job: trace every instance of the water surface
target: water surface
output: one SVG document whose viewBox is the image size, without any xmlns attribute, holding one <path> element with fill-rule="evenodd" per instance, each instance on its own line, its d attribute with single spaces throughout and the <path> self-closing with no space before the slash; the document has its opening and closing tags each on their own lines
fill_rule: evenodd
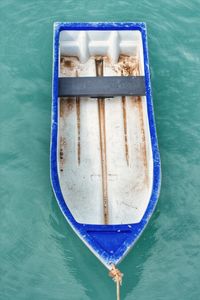
<svg viewBox="0 0 200 300">
<path fill-rule="evenodd" d="M 74 234 L 67 224 L 58 207 L 51 189 L 49 175 L 49 152 L 51 104 L 52 36 L 53 21 L 146 21 L 148 28 L 148 37 L 155 115 L 162 162 L 162 188 L 157 208 L 146 230 L 132 251 L 119 266 L 125 275 L 122 290 L 122 299 L 153 300 L 200 300 L 200 256 L 199 252 L 200 242 L 199 234 L 200 226 L 200 186 L 199 182 L 200 174 L 199 152 L 200 146 L 200 81 L 200 43 L 199 0 L 188 1 L 184 0 L 165 1 L 161 0 L 81 1 L 59 0 L 0 0 L 0 88 L 1 92 L 0 105 L 0 178 L 1 183 L 0 238 L 0 300 L 42 300 L 115 299 L 115 286 L 107 275 L 107 271 Z"/>
</svg>

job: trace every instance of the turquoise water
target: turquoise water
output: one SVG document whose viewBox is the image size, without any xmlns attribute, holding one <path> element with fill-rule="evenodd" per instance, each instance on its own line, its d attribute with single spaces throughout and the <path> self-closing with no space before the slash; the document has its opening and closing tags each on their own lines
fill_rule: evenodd
<svg viewBox="0 0 200 300">
<path fill-rule="evenodd" d="M 157 208 L 146 230 L 134 248 L 120 265 L 121 271 L 125 274 L 122 289 L 122 299 L 131 300 L 196 300 L 200 299 L 200 200 L 200 166 L 199 162 L 200 136 L 200 55 L 200 43 L 199 0 L 188 1 L 184 0 L 164 1 L 132 1 L 128 0 L 112 1 L 28 0 L 0 0 L 0 88 L 1 92 L 0 107 L 0 180 L 1 184 L 0 195 L 1 202 L 0 217 L 0 300 L 40 300 L 115 299 L 115 286 L 107 275 L 107 271 L 74 234 L 67 224 L 57 205 L 51 189 L 49 175 L 49 156 L 51 92 L 52 46 L 53 21 L 146 21 L 148 29 L 149 50 L 156 122 L 162 162 L 162 188 Z"/>
</svg>

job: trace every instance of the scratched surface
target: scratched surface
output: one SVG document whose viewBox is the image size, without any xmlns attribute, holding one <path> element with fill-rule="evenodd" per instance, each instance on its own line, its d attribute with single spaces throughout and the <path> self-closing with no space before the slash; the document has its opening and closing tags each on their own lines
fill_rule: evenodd
<svg viewBox="0 0 200 300">
<path fill-rule="evenodd" d="M 113 99 L 101 99 L 97 100 L 88 98 L 64 98 L 60 99 L 60 111 L 59 130 L 60 150 L 59 154 L 61 188 L 66 202 L 77 222 L 93 224 L 123 224 L 139 222 L 143 215 L 147 206 L 152 185 L 152 160 L 149 154 L 151 150 L 148 134 L 148 122 L 146 118 L 145 98 L 135 97 L 117 97 Z M 75 57 L 60 56 L 60 76 L 124 76 L 140 74 L 139 58 L 120 55 L 118 63 L 113 64 L 108 57 L 91 57 L 84 65 Z"/>
</svg>

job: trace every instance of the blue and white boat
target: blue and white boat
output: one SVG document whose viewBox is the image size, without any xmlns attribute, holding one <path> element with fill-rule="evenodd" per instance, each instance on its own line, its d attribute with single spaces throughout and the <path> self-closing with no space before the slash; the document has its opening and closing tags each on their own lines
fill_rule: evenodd
<svg viewBox="0 0 200 300">
<path fill-rule="evenodd" d="M 77 235 L 108 269 L 119 263 L 135 243 L 145 228 L 155 208 L 159 194 L 161 177 L 160 162 L 151 92 L 146 26 L 144 23 L 55 23 L 54 31 L 52 121 L 51 134 L 51 180 L 56 199 L 63 214 Z"/>
</svg>

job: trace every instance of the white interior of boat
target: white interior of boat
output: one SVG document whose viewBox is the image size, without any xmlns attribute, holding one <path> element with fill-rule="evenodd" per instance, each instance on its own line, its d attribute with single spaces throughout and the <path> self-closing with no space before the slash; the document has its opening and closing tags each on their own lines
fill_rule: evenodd
<svg viewBox="0 0 200 300">
<path fill-rule="evenodd" d="M 59 177 L 62 193 L 66 203 L 77 222 L 91 224 L 127 224 L 140 222 L 145 212 L 152 192 L 153 168 L 152 153 L 147 112 L 146 97 L 124 97 L 94 99 L 88 97 L 58 98 L 59 104 L 59 128 L 58 141 L 59 147 L 57 155 Z M 144 63 L 141 33 L 137 31 L 73 31 L 68 30 L 60 32 L 59 51 L 59 77 L 104 76 L 115 76 L 144 75 Z"/>
</svg>

